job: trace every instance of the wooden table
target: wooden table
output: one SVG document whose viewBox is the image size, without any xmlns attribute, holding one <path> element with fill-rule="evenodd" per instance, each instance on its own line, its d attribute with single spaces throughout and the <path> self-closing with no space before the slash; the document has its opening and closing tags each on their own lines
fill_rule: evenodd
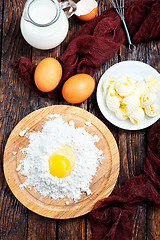
<svg viewBox="0 0 160 240">
<path fill-rule="evenodd" d="M 30 211 L 21 204 L 14 196 L 10 190 L 5 180 L 3 172 L 3 154 L 6 142 L 11 132 L 15 126 L 23 117 L 37 109 L 47 106 L 59 104 L 69 104 L 62 100 L 53 100 L 48 98 L 40 97 L 36 94 L 24 86 L 11 66 L 13 61 L 22 55 L 30 58 L 36 64 L 42 59 L 48 56 L 57 57 L 64 51 L 71 37 L 83 23 L 74 16 L 69 20 L 70 24 L 70 30 L 65 40 L 61 45 L 54 49 L 49 51 L 42 51 L 32 48 L 26 43 L 21 34 L 19 26 L 20 19 L 25 2 L 25 0 L 18 1 L 12 0 L 0 0 L 0 47 L 1 67 L 0 126 L 1 157 L 0 174 L 0 239 L 4 240 L 23 239 L 38 240 L 42 239 L 71 240 L 88 240 L 92 239 L 91 226 L 87 215 L 75 219 L 63 220 L 58 220 L 46 218 L 38 215 Z M 146 154 L 146 137 L 148 129 L 137 131 L 127 131 L 116 127 L 106 120 L 102 115 L 98 107 L 96 100 L 96 90 L 89 99 L 78 106 L 89 111 L 95 115 L 106 124 L 113 134 L 118 144 L 120 156 L 120 172 L 116 188 L 128 179 L 139 173 L 143 166 Z M 133 51 L 129 51 L 127 47 L 122 46 L 119 52 L 111 59 L 98 69 L 94 77 L 97 84 L 104 71 L 117 62 L 125 60 L 135 60 L 142 61 L 152 66 L 160 72 L 160 42 L 150 41 L 152 42 L 138 44 Z M 139 205 L 134 217 L 134 240 L 160 240 L 160 209 L 152 205 L 144 204 Z M 100 0 L 98 15 L 109 6 L 108 0 Z"/>
</svg>

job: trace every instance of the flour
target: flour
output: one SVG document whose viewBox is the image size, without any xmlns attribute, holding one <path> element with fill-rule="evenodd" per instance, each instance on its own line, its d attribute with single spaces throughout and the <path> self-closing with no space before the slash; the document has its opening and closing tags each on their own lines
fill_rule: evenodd
<svg viewBox="0 0 160 240">
<path fill-rule="evenodd" d="M 22 136 L 20 137 L 24 136 L 29 129 L 30 128 L 26 128 L 26 129 L 21 131 L 19 134 L 19 136 Z"/>
<path fill-rule="evenodd" d="M 88 126 L 91 126 L 91 122 L 90 121 L 86 121 L 86 123 L 84 123 Z"/>
<path fill-rule="evenodd" d="M 50 119 L 43 125 L 42 131 L 33 132 L 27 133 L 27 138 L 29 139 L 29 143 L 27 147 L 22 149 L 26 155 L 16 170 L 19 170 L 22 175 L 26 176 L 26 179 L 24 183 L 20 185 L 20 189 L 29 186 L 33 186 L 34 190 L 39 192 L 43 197 L 47 196 L 54 199 L 62 199 L 66 197 L 75 201 L 79 200 L 81 198 L 81 194 L 85 192 L 88 195 L 92 194 L 89 186 L 92 181 L 92 177 L 95 175 L 100 162 L 103 157 L 103 151 L 96 147 L 95 143 L 99 141 L 99 137 L 96 135 L 90 134 L 86 131 L 84 127 L 79 127 L 75 128 L 75 124 L 73 120 L 68 123 L 63 120 L 60 115 L 51 115 L 46 119 Z M 72 171 L 70 175 L 64 178 L 60 178 L 54 177 L 50 174 L 48 160 L 51 155 L 56 151 L 66 145 L 70 145 L 76 156 L 76 161 Z M 68 204 L 68 201 L 65 203 Z"/>
<path fill-rule="evenodd" d="M 22 170 L 21 169 L 21 165 L 20 163 L 16 169 L 16 171 Z"/>
</svg>

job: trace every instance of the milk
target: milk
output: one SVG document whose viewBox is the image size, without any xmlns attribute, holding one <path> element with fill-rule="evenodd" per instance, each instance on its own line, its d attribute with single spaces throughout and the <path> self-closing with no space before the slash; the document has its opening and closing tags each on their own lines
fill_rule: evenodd
<svg viewBox="0 0 160 240">
<path fill-rule="evenodd" d="M 20 26 L 22 34 L 25 40 L 32 46 L 36 48 L 45 50 L 46 49 L 50 49 L 55 47 L 59 45 L 65 38 L 68 32 L 69 24 L 68 25 L 68 20 L 64 12 L 60 7 L 59 3 L 55 0 L 54 1 L 50 0 L 32 0 L 28 1 L 27 1 L 25 6 L 21 20 Z"/>
<path fill-rule="evenodd" d="M 53 2 L 49 0 L 41 0 L 37 1 L 33 1 L 29 8 L 29 14 L 32 20 L 36 23 L 41 24 L 45 24 L 49 23 L 54 19 L 56 15 L 56 11 L 55 4 L 53 4 Z"/>
</svg>

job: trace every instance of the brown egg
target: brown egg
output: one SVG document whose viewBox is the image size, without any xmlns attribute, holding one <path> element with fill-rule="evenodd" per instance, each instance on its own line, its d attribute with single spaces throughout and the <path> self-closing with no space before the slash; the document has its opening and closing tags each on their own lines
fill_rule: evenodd
<svg viewBox="0 0 160 240">
<path fill-rule="evenodd" d="M 64 99 L 70 103 L 74 103 L 75 104 L 80 103 L 84 101 L 93 93 L 95 86 L 95 82 L 93 78 L 90 75 L 86 74 L 77 74 L 68 79 L 64 84 L 62 90 L 62 94 Z"/>
<path fill-rule="evenodd" d="M 61 79 L 62 75 L 62 67 L 58 60 L 57 60 L 54 58 L 48 57 L 50 58 L 46 58 L 41 61 L 40 61 L 35 70 L 34 76 L 34 80 L 37 87 L 37 88 L 43 92 L 49 92 L 55 89 L 59 83 Z"/>
</svg>

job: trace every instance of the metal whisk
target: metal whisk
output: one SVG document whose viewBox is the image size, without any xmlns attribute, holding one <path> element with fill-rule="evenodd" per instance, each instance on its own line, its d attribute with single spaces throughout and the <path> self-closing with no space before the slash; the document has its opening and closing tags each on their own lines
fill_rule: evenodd
<svg viewBox="0 0 160 240">
<path fill-rule="evenodd" d="M 124 0 L 110 0 L 111 3 L 115 9 L 117 13 L 121 19 L 121 20 L 123 24 L 124 28 L 128 41 L 129 45 L 129 49 L 131 49 L 131 46 L 134 46 L 131 41 L 130 35 L 125 21 L 124 14 Z"/>
</svg>

